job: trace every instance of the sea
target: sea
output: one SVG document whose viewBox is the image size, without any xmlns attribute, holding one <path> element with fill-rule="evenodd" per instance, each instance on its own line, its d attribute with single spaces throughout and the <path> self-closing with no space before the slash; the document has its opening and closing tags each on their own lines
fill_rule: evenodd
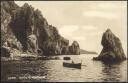
<svg viewBox="0 0 128 83">
<path fill-rule="evenodd" d="M 100 61 L 93 61 L 92 58 L 97 56 L 99 55 L 87 54 L 83 54 L 79 55 L 64 55 L 56 56 L 60 58 L 59 60 L 38 60 L 26 61 L 28 60 L 22 61 L 24 60 L 18 61 L 2 61 L 1 64 L 1 81 L 6 82 L 127 82 L 127 60 L 122 62 L 118 63 L 107 64 Z M 64 67 L 63 64 L 63 62 L 72 62 L 73 59 L 74 63 L 78 63 L 82 62 L 82 66 L 81 69 Z M 67 56 L 71 57 L 72 60 L 67 61 L 62 58 Z"/>
</svg>

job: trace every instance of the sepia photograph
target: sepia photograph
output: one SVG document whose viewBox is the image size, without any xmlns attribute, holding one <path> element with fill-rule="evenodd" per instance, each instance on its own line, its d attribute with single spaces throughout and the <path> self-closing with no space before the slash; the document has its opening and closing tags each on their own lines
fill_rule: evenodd
<svg viewBox="0 0 128 83">
<path fill-rule="evenodd" d="M 0 31 L 1 37 L 1 82 L 117 82 L 128 82 L 127 75 L 128 71 L 127 67 L 128 63 L 127 48 L 127 1 L 1 1 L 1 27 Z"/>
</svg>

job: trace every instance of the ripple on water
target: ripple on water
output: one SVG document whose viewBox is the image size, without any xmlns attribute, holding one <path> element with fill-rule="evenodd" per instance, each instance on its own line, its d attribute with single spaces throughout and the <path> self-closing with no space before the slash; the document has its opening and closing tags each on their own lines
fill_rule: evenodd
<svg viewBox="0 0 128 83">
<path fill-rule="evenodd" d="M 86 65 L 87 66 L 82 66 L 82 69 L 69 68 L 63 67 L 63 57 L 67 55 L 62 55 L 64 56 L 58 56 L 62 59 L 58 60 L 49 60 L 27 61 L 16 61 L 4 62 L 2 65 L 2 76 L 6 76 L 2 78 L 5 80 L 9 80 L 7 78 L 10 76 L 19 76 L 29 77 L 27 76 L 38 78 L 36 79 L 23 79 L 18 81 L 39 81 L 43 82 L 47 81 L 51 82 L 56 81 L 54 82 L 58 81 L 71 82 L 69 81 L 78 82 L 78 81 L 82 82 L 86 81 L 90 82 L 94 82 L 115 81 L 127 81 L 127 62 L 125 61 L 121 63 L 117 64 L 105 64 L 99 61 L 93 61 L 92 58 L 96 55 L 83 55 L 77 56 L 73 55 L 69 56 L 75 61 L 73 62 L 81 62 L 82 59 L 82 65 Z M 45 78 L 40 79 L 38 79 L 42 77 L 45 76 Z M 17 80 L 19 79 L 15 79 L 13 80 Z M 71 62 L 70 60 L 69 62 Z"/>
</svg>

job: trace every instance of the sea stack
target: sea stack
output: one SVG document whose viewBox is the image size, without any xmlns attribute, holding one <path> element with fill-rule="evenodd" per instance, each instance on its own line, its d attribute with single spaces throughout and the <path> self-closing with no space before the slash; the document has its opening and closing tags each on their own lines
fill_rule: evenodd
<svg viewBox="0 0 128 83">
<path fill-rule="evenodd" d="M 72 45 L 69 47 L 70 54 L 79 55 L 80 55 L 80 49 L 79 45 L 77 41 L 73 41 Z"/>
<path fill-rule="evenodd" d="M 122 45 L 120 39 L 113 34 L 110 29 L 107 29 L 105 33 L 103 33 L 101 44 L 102 44 L 103 48 L 99 56 L 98 57 L 94 57 L 93 60 L 99 60 L 107 62 L 111 62 L 120 61 L 126 60 L 126 55 L 125 57 L 124 51 L 122 47 Z"/>
</svg>

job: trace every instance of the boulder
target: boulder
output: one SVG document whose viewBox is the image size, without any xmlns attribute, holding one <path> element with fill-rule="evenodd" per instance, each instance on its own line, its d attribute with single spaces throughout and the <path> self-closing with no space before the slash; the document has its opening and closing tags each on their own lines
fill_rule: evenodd
<svg viewBox="0 0 128 83">
<path fill-rule="evenodd" d="M 112 62 L 125 60 L 126 58 L 125 53 L 124 55 L 124 50 L 123 50 L 121 42 L 118 37 L 113 34 L 110 29 L 107 29 L 105 33 L 103 33 L 101 44 L 102 44 L 103 48 L 99 56 L 97 57 L 92 58 L 95 60 L 99 60 L 107 62 Z"/>
</svg>

